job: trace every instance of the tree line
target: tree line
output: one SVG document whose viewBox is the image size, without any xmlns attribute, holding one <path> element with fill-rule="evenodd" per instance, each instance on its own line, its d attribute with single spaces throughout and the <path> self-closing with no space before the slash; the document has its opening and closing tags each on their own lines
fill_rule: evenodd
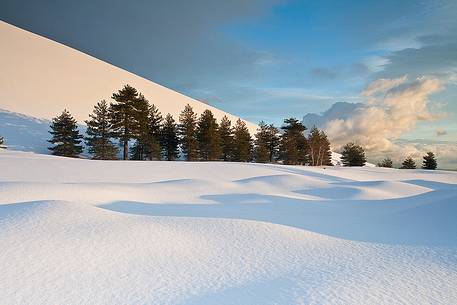
<svg viewBox="0 0 457 305">
<path fill-rule="evenodd" d="M 174 160 L 183 159 L 189 161 L 230 161 L 268 163 L 279 162 L 285 164 L 319 166 L 332 165 L 332 154 L 330 148 L 330 142 L 324 131 L 314 127 L 305 135 L 306 127 L 295 118 L 288 118 L 280 128 L 261 122 L 254 137 L 251 136 L 245 123 L 240 118 L 233 124 L 226 115 L 218 122 L 212 112 L 207 109 L 198 116 L 188 103 L 182 110 L 177 121 L 171 114 L 162 115 L 159 109 L 148 101 L 145 96 L 129 85 L 125 85 L 122 89 L 112 95 L 112 103 L 104 100 L 97 103 L 86 121 L 87 128 L 85 137 L 79 133 L 77 123 L 70 113 L 66 110 L 52 120 L 50 132 L 52 136 L 49 142 L 54 145 L 49 148 L 54 155 L 70 157 L 78 157 L 83 151 L 82 141 L 84 141 L 92 158 L 99 160 L 117 160 L 120 151 L 123 160 Z M 344 166 L 363 166 L 366 162 L 364 148 L 354 143 L 349 143 L 343 147 L 341 160 Z"/>
<path fill-rule="evenodd" d="M 428 152 L 423 156 L 423 160 L 421 168 L 424 169 L 435 170 L 437 167 L 437 161 L 435 156 L 433 152 Z M 400 169 L 416 169 L 417 167 L 416 163 L 412 157 L 408 156 L 402 163 Z M 380 167 L 392 168 L 393 166 L 393 162 L 391 158 L 386 158 L 381 161 L 382 162 L 377 163 L 377 166 Z"/>
<path fill-rule="evenodd" d="M 97 103 L 86 121 L 87 128 L 85 137 L 79 133 L 76 121 L 66 109 L 51 121 L 51 138 L 49 142 L 54 145 L 49 148 L 55 156 L 78 157 L 83 151 L 83 140 L 92 158 L 99 160 L 113 160 L 118 158 L 120 147 L 123 160 L 176 160 L 182 158 L 188 161 L 229 161 L 248 162 L 252 161 L 263 163 L 280 161 L 285 164 L 304 165 L 332 165 L 331 158 L 330 143 L 324 131 L 312 128 L 307 137 L 304 133 L 306 127 L 295 118 L 286 119 L 283 126 L 279 128 L 260 121 L 256 134 L 252 138 L 244 121 L 239 119 L 233 124 L 226 115 L 218 122 L 211 110 L 205 110 L 199 117 L 188 103 L 184 108 L 176 121 L 171 114 L 162 115 L 159 109 L 134 88 L 128 85 L 112 95 L 112 103 L 103 100 Z"/>
</svg>

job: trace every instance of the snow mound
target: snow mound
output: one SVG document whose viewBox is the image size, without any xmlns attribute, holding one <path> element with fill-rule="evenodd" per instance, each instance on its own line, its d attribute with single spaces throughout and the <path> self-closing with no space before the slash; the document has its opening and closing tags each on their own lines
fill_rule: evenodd
<svg viewBox="0 0 457 305">
<path fill-rule="evenodd" d="M 0 151 L 0 271 L 0 298 L 3 304 L 330 304 L 453 304 L 457 302 L 457 228 L 457 173 L 442 171 L 407 171 L 379 168 L 310 167 L 214 162 L 137 162 L 80 160 L 20 152 Z"/>
</svg>

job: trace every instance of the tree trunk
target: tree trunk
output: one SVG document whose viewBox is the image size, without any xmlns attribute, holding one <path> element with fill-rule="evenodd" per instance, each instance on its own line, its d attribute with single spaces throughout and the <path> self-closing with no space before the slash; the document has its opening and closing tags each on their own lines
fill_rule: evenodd
<svg viewBox="0 0 457 305">
<path fill-rule="evenodd" d="M 123 158 L 124 160 L 128 160 L 128 141 L 124 141 L 123 146 Z"/>
</svg>

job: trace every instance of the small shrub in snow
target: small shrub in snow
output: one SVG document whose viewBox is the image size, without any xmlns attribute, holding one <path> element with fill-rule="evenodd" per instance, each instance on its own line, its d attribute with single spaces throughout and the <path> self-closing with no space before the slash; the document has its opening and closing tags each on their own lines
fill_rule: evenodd
<svg viewBox="0 0 457 305">
<path fill-rule="evenodd" d="M 414 160 L 413 160 L 411 156 L 408 157 L 404 160 L 402 164 L 401 169 L 416 169 L 416 165 Z"/>
<path fill-rule="evenodd" d="M 377 166 L 380 167 L 391 168 L 393 167 L 393 163 L 391 158 L 386 158 L 381 161 L 382 162 L 377 163 Z"/>
</svg>

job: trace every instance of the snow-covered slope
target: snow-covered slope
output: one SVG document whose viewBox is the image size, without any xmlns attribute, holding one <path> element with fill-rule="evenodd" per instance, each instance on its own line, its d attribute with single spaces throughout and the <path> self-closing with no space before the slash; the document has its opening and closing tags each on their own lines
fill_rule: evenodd
<svg viewBox="0 0 457 305">
<path fill-rule="evenodd" d="M 39 119 L 21 114 L 0 109 L 0 135 L 4 137 L 9 150 L 13 150 L 30 151 L 38 153 L 48 153 L 47 147 L 49 143 L 47 141 L 50 137 L 48 132 L 50 124 L 50 120 Z"/>
<path fill-rule="evenodd" d="M 48 149 L 50 136 L 49 132 L 51 123 L 50 120 L 40 119 L 30 116 L 2 109 L 0 109 L 0 136 L 4 137 L 6 146 L 11 150 L 25 151 L 38 153 L 49 154 L 50 152 Z M 83 135 L 85 132 L 85 126 L 80 124 L 79 129 Z"/>
<path fill-rule="evenodd" d="M 102 99 L 109 99 L 113 93 L 120 89 L 126 84 L 130 84 L 142 92 L 149 101 L 157 106 L 163 114 L 170 113 L 177 119 L 179 113 L 187 103 L 191 104 L 195 111 L 199 113 L 209 108 L 219 120 L 226 113 L 233 122 L 238 118 L 220 110 L 169 89 L 71 48 L 0 21 L 0 38 L 2 43 L 0 50 L 0 108 L 42 118 L 50 119 L 66 108 L 81 122 L 87 118 L 95 103 Z M 253 134 L 256 128 L 255 124 L 247 122 L 248 127 Z"/>
<path fill-rule="evenodd" d="M 0 150 L 0 301 L 4 304 L 262 304 L 457 304 L 457 298 L 457 173 L 437 171 L 329 167 L 325 168 L 216 162 L 137 162 L 80 160 Z"/>
</svg>

